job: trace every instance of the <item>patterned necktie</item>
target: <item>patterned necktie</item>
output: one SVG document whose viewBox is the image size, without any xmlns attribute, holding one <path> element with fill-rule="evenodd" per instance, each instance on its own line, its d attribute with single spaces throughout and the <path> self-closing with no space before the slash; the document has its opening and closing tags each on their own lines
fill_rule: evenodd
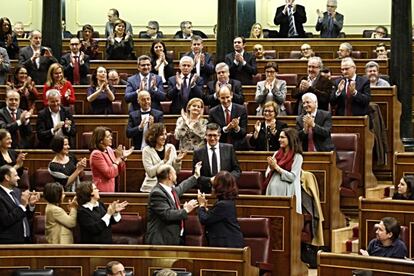
<svg viewBox="0 0 414 276">
<path fill-rule="evenodd" d="M 292 7 L 290 6 L 288 11 L 289 23 L 288 37 L 292 37 L 296 36 L 296 33 L 294 23 L 294 17 Z"/>
<path fill-rule="evenodd" d="M 176 208 L 178 209 L 176 210 L 180 210 L 181 209 L 180 205 L 180 201 L 176 191 L 173 187 L 172 189 L 172 194 L 174 198 Z M 180 223 L 180 230 L 181 232 L 184 228 L 184 220 L 181 220 Z"/>
<path fill-rule="evenodd" d="M 148 81 L 148 78 L 145 76 L 142 81 L 143 81 L 144 90 L 148 91 L 148 83 L 147 85 Z"/>
<path fill-rule="evenodd" d="M 74 56 L 74 63 L 73 74 L 73 78 L 74 84 L 80 84 L 80 71 L 79 56 Z"/>
</svg>

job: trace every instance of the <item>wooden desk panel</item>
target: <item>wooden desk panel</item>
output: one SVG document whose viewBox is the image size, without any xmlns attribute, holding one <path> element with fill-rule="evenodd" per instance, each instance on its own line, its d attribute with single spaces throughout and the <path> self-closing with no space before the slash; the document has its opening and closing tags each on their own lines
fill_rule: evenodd
<svg viewBox="0 0 414 276">
<path fill-rule="evenodd" d="M 395 152 L 394 156 L 395 160 L 394 166 L 393 169 L 393 184 L 396 185 L 398 184 L 401 178 L 405 175 L 414 175 L 414 153 L 412 152 Z"/>
</svg>

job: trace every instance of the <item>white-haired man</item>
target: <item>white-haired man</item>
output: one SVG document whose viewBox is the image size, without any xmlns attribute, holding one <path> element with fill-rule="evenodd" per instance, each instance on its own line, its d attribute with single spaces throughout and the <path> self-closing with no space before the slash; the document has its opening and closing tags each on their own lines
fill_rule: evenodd
<svg viewBox="0 0 414 276">
<path fill-rule="evenodd" d="M 369 61 L 365 66 L 366 77 L 368 78 L 370 83 L 370 87 L 375 86 L 385 87 L 389 87 L 390 86 L 389 82 L 379 77 L 379 65 L 377 62 L 373 61 Z"/>
</svg>

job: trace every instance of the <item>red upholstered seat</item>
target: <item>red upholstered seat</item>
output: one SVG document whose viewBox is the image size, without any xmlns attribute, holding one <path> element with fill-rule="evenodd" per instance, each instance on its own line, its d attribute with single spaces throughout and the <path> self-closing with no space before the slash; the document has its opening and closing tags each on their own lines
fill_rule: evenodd
<svg viewBox="0 0 414 276">
<path fill-rule="evenodd" d="M 200 222 L 197 215 L 190 215 L 185 222 L 185 245 L 190 246 L 206 246 L 206 239 L 204 233 L 204 228 Z"/>
<path fill-rule="evenodd" d="M 290 53 L 289 58 L 292 59 L 300 59 L 302 55 L 301 56 L 301 51 L 294 50 L 290 51 Z"/>
<path fill-rule="evenodd" d="M 120 222 L 116 224 L 112 225 L 112 240 L 114 244 L 143 244 L 145 232 L 145 225 L 144 221 L 142 217 L 138 215 L 133 215 L 123 214 Z"/>
<path fill-rule="evenodd" d="M 45 236 L 45 216 L 43 215 L 35 215 L 33 218 L 33 224 L 32 237 L 33 243 L 38 244 L 46 244 L 48 243 Z"/>
<path fill-rule="evenodd" d="M 257 171 L 242 171 L 241 176 L 238 180 L 237 182 L 239 193 L 240 194 L 249 194 L 260 195 L 262 194 L 261 189 L 261 185 L 263 181 L 263 178 L 261 172 Z"/>
<path fill-rule="evenodd" d="M 288 85 L 292 86 L 296 86 L 297 84 L 297 74 L 277 74 L 277 78 L 283 80 L 285 80 L 287 84 Z"/>
<path fill-rule="evenodd" d="M 271 265 L 271 247 L 270 226 L 270 222 L 268 218 L 238 218 L 239 223 L 244 237 L 245 246 L 249 246 L 251 249 L 251 264 L 260 267 L 260 275 L 270 275 L 274 265 Z"/>
<path fill-rule="evenodd" d="M 179 149 L 179 140 L 176 139 L 174 135 L 174 133 L 167 133 L 167 136 L 166 143 L 169 143 L 174 145 L 176 149 Z"/>
<path fill-rule="evenodd" d="M 82 149 L 89 149 L 89 145 L 91 140 L 92 134 L 92 132 L 83 132 L 81 136 L 79 148 Z"/>
<path fill-rule="evenodd" d="M 55 182 L 54 178 L 51 176 L 47 168 L 38 168 L 35 172 L 34 176 L 35 180 L 35 183 L 33 188 L 37 191 L 43 191 L 46 184 L 51 182 Z"/>
<path fill-rule="evenodd" d="M 122 101 L 113 101 L 112 104 L 112 108 L 113 114 L 123 114 L 122 107 Z"/>
<path fill-rule="evenodd" d="M 276 59 L 276 50 L 264 50 L 264 57 L 267 59 Z"/>
<path fill-rule="evenodd" d="M 193 175 L 192 170 L 184 169 L 182 169 L 177 175 L 177 182 L 178 184 L 185 180 Z M 185 192 L 188 193 L 197 193 L 197 187 L 195 187 Z"/>
<path fill-rule="evenodd" d="M 171 112 L 171 103 L 173 102 L 169 101 L 162 101 L 161 103 L 161 107 L 164 114 L 170 114 Z"/>
</svg>

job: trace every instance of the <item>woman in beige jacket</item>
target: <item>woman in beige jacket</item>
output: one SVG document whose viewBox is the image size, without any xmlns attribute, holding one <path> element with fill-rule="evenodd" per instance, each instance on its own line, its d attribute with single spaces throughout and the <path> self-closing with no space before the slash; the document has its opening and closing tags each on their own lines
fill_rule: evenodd
<svg viewBox="0 0 414 276">
<path fill-rule="evenodd" d="M 47 183 L 44 190 L 44 196 L 47 202 L 45 213 L 46 217 L 45 222 L 45 232 L 46 238 L 49 244 L 73 244 L 73 234 L 71 229 L 76 226 L 77 212 L 77 205 L 76 197 L 68 202 L 70 213 L 68 214 L 63 208 L 59 206 L 63 200 L 65 196 L 63 192 L 63 187 L 60 183 Z"/>
</svg>

